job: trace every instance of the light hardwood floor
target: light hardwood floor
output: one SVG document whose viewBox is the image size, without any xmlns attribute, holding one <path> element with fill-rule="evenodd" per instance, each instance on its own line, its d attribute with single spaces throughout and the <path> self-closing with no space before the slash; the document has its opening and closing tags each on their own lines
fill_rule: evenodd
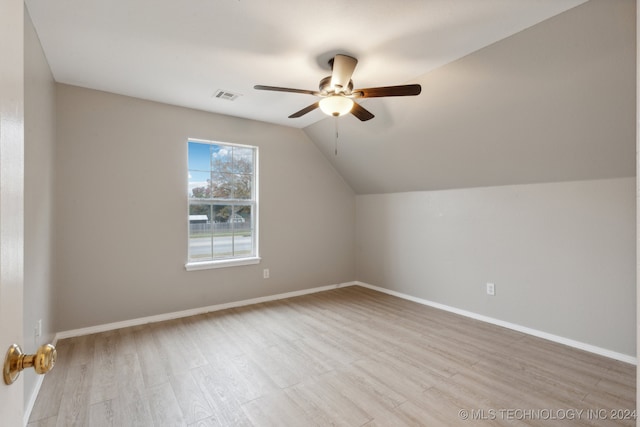
<svg viewBox="0 0 640 427">
<path fill-rule="evenodd" d="M 360 287 L 348 287 L 316 294 L 222 311 L 181 319 L 63 340 L 58 343 L 58 364 L 46 377 L 30 418 L 29 427 L 73 426 L 384 426 L 595 425 L 636 425 L 630 416 L 635 407 L 635 367 L 551 342 L 428 307 Z M 613 420 L 618 415 L 628 420 Z"/>
</svg>

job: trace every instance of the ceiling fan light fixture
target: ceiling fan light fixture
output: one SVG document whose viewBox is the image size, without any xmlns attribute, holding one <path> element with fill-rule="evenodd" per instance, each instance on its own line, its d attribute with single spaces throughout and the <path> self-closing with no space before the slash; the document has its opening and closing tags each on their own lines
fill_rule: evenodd
<svg viewBox="0 0 640 427">
<path fill-rule="evenodd" d="M 319 103 L 320 109 L 326 114 L 330 116 L 341 116 L 350 112 L 354 105 L 354 101 L 349 98 L 339 95 L 333 95 L 322 99 Z"/>
</svg>

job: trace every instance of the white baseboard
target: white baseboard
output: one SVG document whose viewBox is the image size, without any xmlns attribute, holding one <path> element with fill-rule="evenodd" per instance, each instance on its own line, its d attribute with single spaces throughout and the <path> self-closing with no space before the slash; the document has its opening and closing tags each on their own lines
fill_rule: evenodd
<svg viewBox="0 0 640 427">
<path fill-rule="evenodd" d="M 325 286 L 262 297 L 214 305 L 181 311 L 128 320 L 66 331 L 56 333 L 56 340 L 86 335 L 146 324 L 187 317 L 227 309 L 294 297 L 321 292 L 338 288 L 355 285 L 356 282 L 345 283 Z"/>
<path fill-rule="evenodd" d="M 545 332 L 493 318 L 431 301 L 415 297 L 395 291 L 361 282 L 356 281 L 355 285 L 360 286 L 428 306 L 457 314 L 477 320 L 496 325 L 565 345 L 634 365 L 638 365 L 638 359 L 635 357 L 603 348 Z"/>
<path fill-rule="evenodd" d="M 425 305 L 517 331 L 534 336 L 631 364 L 637 365 L 639 360 L 635 357 L 585 343 L 494 318 L 442 304 L 362 282 L 356 281 L 319 287 L 303 290 L 244 300 L 175 312 L 83 328 L 56 333 L 55 341 L 62 339 L 103 332 L 128 327 L 164 321 L 233 308 L 321 292 L 333 289 L 355 285 L 360 286 Z"/>
</svg>

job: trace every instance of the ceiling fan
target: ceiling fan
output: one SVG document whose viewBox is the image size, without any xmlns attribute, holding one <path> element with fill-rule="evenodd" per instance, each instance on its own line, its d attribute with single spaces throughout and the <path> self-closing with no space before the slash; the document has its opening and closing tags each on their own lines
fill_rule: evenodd
<svg viewBox="0 0 640 427">
<path fill-rule="evenodd" d="M 338 54 L 328 62 L 332 69 L 332 75 L 323 78 L 320 82 L 318 91 L 259 85 L 254 86 L 254 89 L 261 90 L 307 94 L 321 97 L 322 99 L 292 114 L 288 118 L 298 118 L 318 108 L 328 115 L 338 117 L 350 113 L 362 121 L 366 121 L 375 117 L 372 113 L 357 103 L 352 99 L 397 96 L 413 96 L 421 94 L 421 85 L 415 84 L 357 89 L 353 90 L 353 82 L 351 78 L 357 64 L 357 59 L 346 55 Z"/>
</svg>

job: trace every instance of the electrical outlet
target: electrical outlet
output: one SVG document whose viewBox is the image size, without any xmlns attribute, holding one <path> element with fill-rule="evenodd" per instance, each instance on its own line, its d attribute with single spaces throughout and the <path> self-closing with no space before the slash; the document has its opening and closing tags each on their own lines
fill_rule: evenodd
<svg viewBox="0 0 640 427">
<path fill-rule="evenodd" d="M 493 283 L 486 283 L 486 291 L 488 295 L 495 296 L 495 284 Z"/>
<path fill-rule="evenodd" d="M 270 273 L 269 269 L 264 269 L 263 272 L 263 277 L 264 279 L 268 279 L 270 277 Z"/>
</svg>

